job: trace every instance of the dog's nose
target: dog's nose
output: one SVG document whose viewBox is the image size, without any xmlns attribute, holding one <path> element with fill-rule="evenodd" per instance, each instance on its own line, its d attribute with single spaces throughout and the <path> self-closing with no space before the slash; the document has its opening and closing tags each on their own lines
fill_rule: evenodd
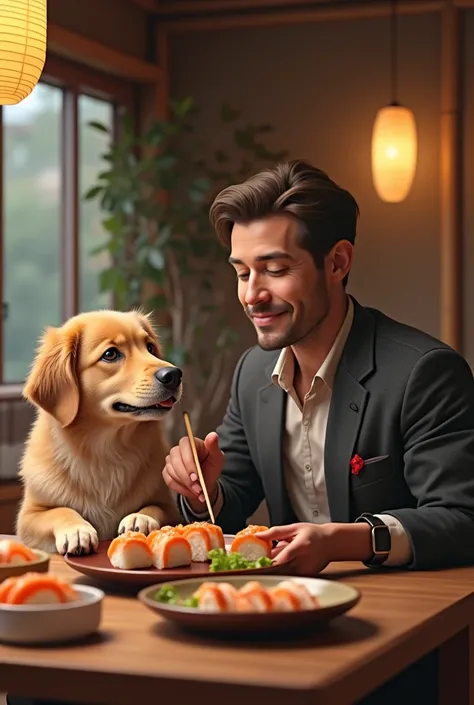
<svg viewBox="0 0 474 705">
<path fill-rule="evenodd" d="M 159 369 L 155 374 L 156 379 L 165 387 L 170 390 L 176 390 L 179 386 L 181 382 L 182 377 L 182 373 L 181 369 L 171 366 L 167 366 Z"/>
</svg>

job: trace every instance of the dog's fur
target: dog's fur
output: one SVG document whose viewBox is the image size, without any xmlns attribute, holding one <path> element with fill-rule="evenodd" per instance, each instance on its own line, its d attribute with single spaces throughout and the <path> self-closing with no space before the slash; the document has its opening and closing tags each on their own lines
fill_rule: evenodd
<svg viewBox="0 0 474 705">
<path fill-rule="evenodd" d="M 138 414 L 119 412 L 112 407 L 117 402 L 143 407 L 168 400 L 171 393 L 154 377 L 158 369 L 171 364 L 160 359 L 160 342 L 147 316 L 140 312 L 96 311 L 74 316 L 60 328 L 47 328 L 24 389 L 24 397 L 37 407 L 38 413 L 27 441 L 20 469 L 24 492 L 17 520 L 17 534 L 29 546 L 52 552 L 79 554 L 91 552 L 97 547 L 98 540 L 110 539 L 123 531 L 134 529 L 147 533 L 163 524 L 175 524 L 180 520 L 176 504 L 162 477 L 167 449 L 160 419 L 172 410 L 143 411 Z M 116 348 L 120 354 L 117 361 L 106 361 L 100 358 L 110 348 Z M 171 394 L 179 401 L 182 385 Z"/>
</svg>

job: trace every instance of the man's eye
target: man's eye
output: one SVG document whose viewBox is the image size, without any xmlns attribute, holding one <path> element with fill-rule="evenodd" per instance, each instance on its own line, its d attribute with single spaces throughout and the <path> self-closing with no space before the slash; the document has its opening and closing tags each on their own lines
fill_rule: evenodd
<svg viewBox="0 0 474 705">
<path fill-rule="evenodd" d="M 101 360 L 109 362 L 114 362 L 121 358 L 121 354 L 119 350 L 115 347 L 111 347 L 104 352 L 101 358 Z"/>
<path fill-rule="evenodd" d="M 237 274 L 238 279 L 243 280 L 244 280 L 248 279 L 249 275 L 248 273 L 239 273 L 241 274 Z"/>
<path fill-rule="evenodd" d="M 285 273 L 288 270 L 285 268 L 278 270 L 267 270 L 267 273 L 271 275 L 272 276 L 279 276 Z"/>
</svg>

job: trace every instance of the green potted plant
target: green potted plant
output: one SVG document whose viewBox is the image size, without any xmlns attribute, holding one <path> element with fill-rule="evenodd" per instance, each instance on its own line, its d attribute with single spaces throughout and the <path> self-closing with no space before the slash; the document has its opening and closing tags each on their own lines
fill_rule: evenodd
<svg viewBox="0 0 474 705">
<path fill-rule="evenodd" d="M 227 255 L 211 231 L 208 215 L 210 205 L 217 192 L 232 182 L 241 181 L 264 166 L 280 160 L 287 154 L 283 151 L 273 152 L 266 147 L 262 139 L 272 131 L 271 125 L 241 124 L 241 113 L 224 103 L 219 117 L 228 135 L 228 150 L 214 149 L 196 138 L 195 121 L 197 111 L 192 98 L 171 102 L 169 119 L 157 120 L 143 135 L 137 135 L 129 116 L 122 117 L 116 138 L 110 135 L 110 145 L 103 157 L 105 168 L 85 195 L 86 199 L 98 199 L 104 216 L 105 241 L 93 253 L 109 252 L 111 266 L 101 271 L 101 290 L 112 292 L 116 308 L 123 310 L 139 307 L 156 312 L 165 358 L 182 368 L 184 373 L 184 402 L 192 421 L 195 432 L 202 433 L 203 412 L 213 414 L 225 400 L 231 373 L 232 347 L 236 341 L 236 333 L 227 323 L 224 300 L 229 281 L 224 264 Z M 170 442 L 175 442 L 182 433 L 180 427 L 174 434 L 172 420 L 167 430 Z M 109 127 L 92 121 L 91 129 L 109 132 Z"/>
</svg>

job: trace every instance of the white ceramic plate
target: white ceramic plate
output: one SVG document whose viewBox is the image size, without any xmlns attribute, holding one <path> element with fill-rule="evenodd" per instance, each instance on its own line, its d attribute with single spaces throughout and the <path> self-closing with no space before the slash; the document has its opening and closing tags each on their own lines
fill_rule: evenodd
<svg viewBox="0 0 474 705">
<path fill-rule="evenodd" d="M 240 576 L 226 576 L 218 577 L 213 574 L 212 582 L 228 582 L 238 589 L 250 580 L 256 580 L 269 589 L 284 580 L 292 580 L 304 584 L 312 594 L 318 598 L 319 606 L 313 609 L 294 612 L 276 612 L 258 613 L 234 612 L 212 613 L 201 611 L 197 608 L 184 607 L 160 603 L 153 599 L 155 593 L 165 586 L 173 586 L 177 591 L 180 598 L 185 599 L 192 595 L 205 580 L 196 578 L 163 583 L 148 587 L 138 592 L 138 598 L 150 609 L 165 619 L 177 623 L 183 627 L 203 632 L 222 632 L 248 634 L 270 633 L 274 634 L 312 629 L 316 624 L 328 621 L 344 613 L 356 605 L 361 596 L 358 590 L 345 583 L 317 578 L 306 578 L 282 575 Z"/>
<path fill-rule="evenodd" d="M 95 632 L 100 624 L 104 594 L 102 590 L 91 586 L 73 585 L 80 595 L 79 599 L 72 602 L 55 604 L 31 605 L 14 605 L 0 604 L 0 642 L 14 644 L 32 644 L 36 645 L 56 643 L 71 641 L 85 637 Z"/>
</svg>

